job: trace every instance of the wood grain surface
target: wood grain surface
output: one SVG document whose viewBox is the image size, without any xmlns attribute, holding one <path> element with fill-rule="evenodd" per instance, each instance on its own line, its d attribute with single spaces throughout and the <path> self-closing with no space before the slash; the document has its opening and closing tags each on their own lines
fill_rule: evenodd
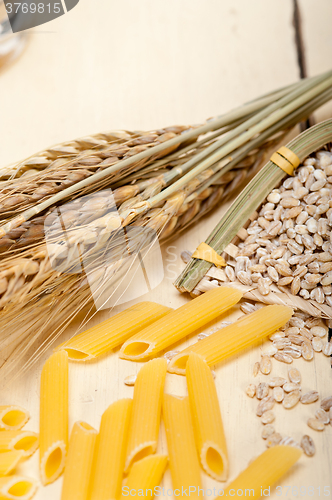
<svg viewBox="0 0 332 500">
<path fill-rule="evenodd" d="M 295 44 L 294 2 L 275 0 L 154 0 L 97 1 L 81 0 L 76 8 L 64 16 L 31 32 L 26 50 L 18 61 L 0 74 L 1 105 L 0 126 L 1 147 L 0 167 L 21 159 L 51 144 L 88 134 L 111 129 L 150 129 L 167 125 L 200 123 L 210 116 L 218 115 L 256 96 L 299 79 L 299 47 Z M 216 382 L 229 448 L 231 478 L 235 477 L 253 457 L 265 450 L 265 444 L 261 437 L 262 424 L 255 415 L 256 403 L 244 394 L 246 384 L 267 378 L 263 375 L 253 379 L 253 367 L 265 345 L 260 345 L 216 367 Z M 123 378 L 138 371 L 140 365 L 119 359 L 116 352 L 95 363 L 70 365 L 70 428 L 77 419 L 84 419 L 95 427 L 99 426 L 101 415 L 108 405 L 120 397 L 132 397 L 133 389 L 124 385 Z M 313 459 L 303 458 L 281 482 L 281 486 L 316 488 L 311 498 L 318 498 L 318 488 L 332 487 L 332 426 L 320 435 L 307 428 L 306 421 L 317 405 L 299 406 L 292 410 L 276 409 L 276 430 L 299 440 L 307 431 L 315 440 L 317 452 Z M 313 75 L 328 69 L 332 60 L 331 0 L 298 0 L 306 73 Z M 221 217 L 226 206 L 221 206 L 187 231 L 163 246 L 165 276 L 161 284 L 142 299 L 150 299 L 168 306 L 178 307 L 190 298 L 177 292 L 172 283 L 183 267 L 180 255 L 184 249 L 193 250 L 207 235 Z M 7 382 L 1 386 L 1 404 L 19 404 L 29 409 L 32 417 L 27 428 L 38 431 L 39 382 L 42 363 L 50 353 L 51 348 L 41 362 L 22 378 L 12 383 Z M 311 364 L 299 359 L 294 363 L 302 372 L 304 390 L 317 389 L 324 397 L 332 394 L 332 377 L 328 359 L 321 354 Z M 61 480 L 46 488 L 40 487 L 36 499 L 60 500 Z M 168 374 L 166 391 L 185 395 L 185 381 L 183 377 Z M 21 472 L 38 477 L 38 453 L 19 468 Z M 280 495 L 272 488 L 270 498 L 298 499 L 295 489 Z M 92 325 L 131 304 L 126 304 L 113 311 L 102 311 L 93 318 Z M 331 117 L 332 108 L 330 103 L 315 115 L 315 120 Z M 274 361 L 272 374 L 286 376 L 288 367 Z M 62 341 L 76 333 L 80 325 L 77 320 L 65 333 Z M 204 487 L 220 489 L 222 485 L 204 476 Z M 159 449 L 166 450 L 164 432 L 162 428 Z M 162 485 L 170 487 L 170 477 L 167 471 Z M 187 345 L 196 340 L 195 336 L 180 345 Z M 240 315 L 236 309 L 231 316 Z M 307 488 L 305 498 L 311 496 Z"/>
</svg>

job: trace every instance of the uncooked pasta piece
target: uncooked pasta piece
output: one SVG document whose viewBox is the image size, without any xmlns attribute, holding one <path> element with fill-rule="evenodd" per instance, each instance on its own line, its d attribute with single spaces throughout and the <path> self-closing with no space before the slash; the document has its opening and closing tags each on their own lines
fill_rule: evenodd
<svg viewBox="0 0 332 500">
<path fill-rule="evenodd" d="M 12 473 L 24 455 L 24 453 L 21 449 L 20 451 L 9 451 L 0 453 L 0 476 L 4 476 L 9 474 Z"/>
<path fill-rule="evenodd" d="M 189 401 L 188 397 L 182 398 L 174 396 L 165 393 L 163 404 L 163 418 L 165 426 L 173 491 L 176 496 L 189 496 L 192 498 L 199 498 L 198 489 L 202 487 L 201 473 L 196 449 L 194 433 L 190 411 Z M 186 490 L 186 494 L 182 493 Z"/>
<path fill-rule="evenodd" d="M 57 479 L 62 473 L 64 468 L 68 442 L 68 354 L 64 351 L 59 351 L 51 356 L 46 362 L 43 367 L 41 377 L 40 404 L 40 470 L 41 480 L 44 485 L 51 483 Z"/>
<path fill-rule="evenodd" d="M 146 498 L 153 498 L 155 493 L 155 489 L 160 483 L 166 468 L 168 459 L 166 455 L 151 455 L 140 460 L 134 463 L 126 480 L 125 484 L 122 488 L 122 500 L 128 496 L 131 497 L 135 496 L 139 497 L 142 496 Z"/>
<path fill-rule="evenodd" d="M 129 426 L 132 409 L 132 399 L 120 399 L 109 406 L 102 416 L 100 429 L 97 440 L 93 461 L 93 468 L 91 477 L 90 494 L 89 500 L 115 500 L 121 493 L 121 485 L 125 460 Z"/>
<path fill-rule="evenodd" d="M 203 359 L 198 355 L 193 353 L 189 357 L 186 367 L 186 374 L 191 412 L 194 428 L 196 445 L 201 464 L 206 473 L 215 479 L 221 481 L 226 481 L 228 477 L 228 460 L 227 447 L 217 393 L 212 373 L 209 367 Z"/>
<path fill-rule="evenodd" d="M 62 344 L 56 349 L 57 351 L 63 349 L 67 351 L 70 360 L 77 361 L 85 361 L 94 359 L 106 353 L 125 342 L 129 338 L 141 330 L 172 311 L 171 308 L 152 302 L 142 302 L 132 306 L 95 326 L 75 336 L 68 341 Z"/>
<path fill-rule="evenodd" d="M 13 500 L 19 499 L 20 500 L 29 500 L 33 497 L 37 490 L 37 481 L 34 479 L 16 475 L 0 478 L 0 500 L 8 499 Z"/>
<path fill-rule="evenodd" d="M 125 465 L 125 472 L 129 471 L 132 464 L 137 460 L 156 452 L 159 432 L 161 413 L 162 400 L 167 367 L 167 361 L 161 357 L 150 361 L 143 366 L 139 372 L 136 380 L 134 388 L 133 409 L 129 432 L 127 455 Z"/>
<path fill-rule="evenodd" d="M 38 448 L 38 435 L 34 432 L 26 431 L 0 431 L 0 452 L 11 451 L 22 451 L 24 457 L 28 457 L 32 455 Z"/>
<path fill-rule="evenodd" d="M 4 406 L 0 406 L 0 429 L 11 430 L 18 430 L 22 429 L 29 419 L 31 414 L 23 408 L 19 406 L 11 405 L 6 405 Z"/>
<path fill-rule="evenodd" d="M 248 497 L 250 491 L 250 498 L 259 500 L 262 496 L 262 491 L 266 490 L 279 480 L 297 461 L 302 454 L 301 450 L 293 446 L 285 445 L 277 445 L 268 449 L 257 458 L 251 462 L 249 466 L 224 490 L 224 498 L 234 496 L 233 492 L 240 490 L 248 492 Z"/>
<path fill-rule="evenodd" d="M 86 422 L 80 421 L 75 423 L 71 433 L 68 449 L 68 454 L 65 468 L 61 500 L 88 500 L 89 488 L 90 476 L 94 453 L 95 445 L 98 432 Z"/>
<path fill-rule="evenodd" d="M 138 333 L 125 342 L 120 351 L 120 357 L 124 359 L 134 360 L 141 360 L 155 355 L 166 348 L 194 332 L 216 318 L 236 304 L 242 298 L 242 293 L 229 287 L 218 287 L 203 294 L 170 313 L 153 324 Z"/>
<path fill-rule="evenodd" d="M 169 373 L 185 374 L 185 368 L 190 353 L 194 352 L 200 355 L 206 361 L 208 365 L 214 365 L 227 358 L 256 343 L 269 335 L 284 325 L 291 317 L 293 312 L 290 307 L 279 305 L 269 305 L 241 318 L 232 324 L 212 334 L 181 352 L 171 360 L 168 366 Z"/>
</svg>

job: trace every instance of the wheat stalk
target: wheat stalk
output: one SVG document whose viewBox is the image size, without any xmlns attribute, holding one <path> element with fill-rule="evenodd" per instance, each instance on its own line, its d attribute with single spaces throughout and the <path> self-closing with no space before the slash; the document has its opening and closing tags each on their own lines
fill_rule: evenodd
<svg viewBox="0 0 332 500">
<path fill-rule="evenodd" d="M 72 262 L 69 252 L 58 255 L 58 263 L 54 254 L 52 263 L 49 257 L 49 249 L 42 241 L 22 251 L 16 256 L 14 251 L 10 256 L 0 260 L 0 291 L 2 295 L 0 302 L 0 327 L 3 332 L 0 343 L 0 352 L 4 353 L 3 373 L 8 374 L 19 366 L 24 370 L 42 354 L 47 347 L 61 335 L 71 319 L 87 306 L 89 318 L 93 310 L 93 301 L 86 277 L 100 285 L 100 295 L 105 294 L 107 287 L 122 279 L 128 270 L 123 267 L 121 245 L 117 255 L 117 239 L 121 239 L 121 233 L 117 232 L 118 219 L 111 211 L 108 216 L 87 222 L 97 208 L 91 197 L 86 203 L 90 203 L 91 212 L 85 211 L 84 200 L 77 200 L 77 216 L 67 230 L 68 237 L 74 245 L 81 245 L 81 250 L 85 257 L 85 273 L 68 274 L 77 261 Z M 239 188 L 239 183 L 252 174 L 262 162 L 265 155 L 265 148 L 253 153 L 235 169 L 221 177 L 218 183 L 212 185 L 196 196 L 194 188 L 200 186 L 199 178 L 188 190 L 179 192 L 164 203 L 159 209 L 151 209 L 128 227 L 141 227 L 153 229 L 162 241 L 186 228 L 214 207 L 222 197 L 231 195 L 232 191 Z M 57 251 L 61 252 L 61 247 L 56 246 L 57 239 L 61 237 L 61 229 L 53 225 L 53 242 Z M 107 267 L 102 256 L 111 252 L 115 263 Z M 107 225 L 108 229 L 106 240 L 101 238 L 101 231 L 97 232 L 95 228 L 104 229 Z M 270 141 L 264 145 L 270 148 L 276 141 Z M 126 204 L 134 199 L 124 202 L 122 209 L 126 210 Z M 82 248 L 89 238 L 87 248 Z M 118 189 L 126 190 L 130 185 Z M 96 301 L 96 289 L 93 297 Z M 121 216 L 121 206 L 118 211 Z"/>
<path fill-rule="evenodd" d="M 272 93 L 198 127 L 161 130 L 159 134 L 174 134 L 168 141 L 160 142 L 160 135 L 148 140 L 145 134 L 136 134 L 135 138 L 121 138 L 122 143 L 95 144 L 92 155 L 90 147 L 77 153 L 67 149 L 68 156 L 63 164 L 50 165 L 36 173 L 0 183 L 23 193 L 27 185 L 32 189 L 36 179 L 53 181 L 59 173 L 70 176 L 70 166 L 83 159 L 96 165 L 83 165 L 92 174 L 55 194 L 47 193 L 33 206 L 15 205 L 20 214 L 17 218 L 6 211 L 8 217 L 1 229 L 0 246 L 4 250 L 0 259 L 0 326 L 2 333 L 0 348 L 3 358 L 2 374 L 7 374 L 18 366 L 27 368 L 60 335 L 74 316 L 87 307 L 87 318 L 93 313 L 93 303 L 89 283 L 93 280 L 95 287 L 93 298 L 113 293 L 132 271 L 124 263 L 123 231 L 144 228 L 164 240 L 185 228 L 210 210 L 220 199 L 224 199 L 257 169 L 266 150 L 281 140 L 288 129 L 330 98 L 329 87 L 331 78 L 329 73 Z M 95 166 L 101 164 L 102 152 L 127 147 L 131 154 L 127 157 L 118 155 L 115 163 L 95 173 Z M 138 236 L 130 241 L 131 253 L 143 243 Z M 84 256 L 84 273 L 78 265 L 77 253 Z M 57 216 L 59 209 L 66 229 L 65 241 L 62 227 Z M 44 227 L 51 235 L 46 246 L 44 239 Z M 151 141 L 144 144 L 130 144 L 132 140 Z M 112 263 L 105 261 L 105 256 L 112 254 Z M 89 192 L 89 199 L 81 197 Z M 106 190 L 112 189 L 113 196 Z"/>
<path fill-rule="evenodd" d="M 23 162 L 10 169 L 12 170 L 10 179 L 0 183 L 0 214 L 2 222 L 6 220 L 63 190 L 124 159 L 129 158 L 152 147 L 162 143 L 179 135 L 190 127 L 179 126 L 148 132 L 115 132 L 82 138 L 63 145 L 54 146 Z M 123 178 L 128 173 L 120 170 L 109 177 L 107 182 L 115 182 Z M 142 166 L 141 164 L 132 166 L 130 171 Z M 160 156 L 166 155 L 170 151 L 164 150 Z M 11 173 L 5 169 L 8 175 Z M 0 175 L 5 173 L 0 171 Z"/>
</svg>

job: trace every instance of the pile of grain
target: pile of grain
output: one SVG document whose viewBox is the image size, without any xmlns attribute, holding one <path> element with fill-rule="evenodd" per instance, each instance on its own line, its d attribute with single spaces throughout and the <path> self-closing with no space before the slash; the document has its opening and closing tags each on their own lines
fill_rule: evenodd
<svg viewBox="0 0 332 500">
<path fill-rule="evenodd" d="M 297 170 L 295 177 L 288 177 L 279 188 L 273 190 L 261 208 L 256 220 L 252 221 L 246 231 L 246 238 L 238 244 L 239 252 L 234 265 L 230 263 L 224 270 L 229 281 L 237 280 L 248 287 L 255 283 L 261 295 L 269 295 L 271 283 L 275 283 L 281 291 L 289 291 L 294 295 L 299 295 L 303 298 L 313 300 L 320 304 L 326 304 L 332 308 L 332 161 L 332 152 L 324 150 L 305 160 L 303 165 Z"/>
</svg>

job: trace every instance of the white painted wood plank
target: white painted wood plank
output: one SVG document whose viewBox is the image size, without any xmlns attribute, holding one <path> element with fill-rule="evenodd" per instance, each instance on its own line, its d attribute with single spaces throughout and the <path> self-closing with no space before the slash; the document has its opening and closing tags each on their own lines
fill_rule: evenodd
<svg viewBox="0 0 332 500">
<path fill-rule="evenodd" d="M 332 33 L 331 29 L 332 9 L 332 3 L 327 0 L 315 0 L 315 2 L 308 0 L 299 0 L 299 4 L 301 15 L 304 46 L 307 71 L 309 76 L 318 74 L 332 69 Z M 316 122 L 324 120 L 332 117 L 332 102 L 329 102 L 321 108 L 314 114 Z"/>
<path fill-rule="evenodd" d="M 285 2 L 281 5 L 273 0 L 256 0 L 249 3 L 245 0 L 209 0 L 208 4 L 202 0 L 152 0 L 117 2 L 99 0 L 97 9 L 95 2 L 81 0 L 74 10 L 31 33 L 30 43 L 19 61 L 1 74 L 0 87 L 2 96 L 1 107 L 0 135 L 7 138 L 2 143 L 0 167 L 19 160 L 49 145 L 96 132 L 113 129 L 147 129 L 179 123 L 199 123 L 211 116 L 219 114 L 263 93 L 295 81 L 298 77 L 291 22 L 291 4 Z"/>
</svg>

